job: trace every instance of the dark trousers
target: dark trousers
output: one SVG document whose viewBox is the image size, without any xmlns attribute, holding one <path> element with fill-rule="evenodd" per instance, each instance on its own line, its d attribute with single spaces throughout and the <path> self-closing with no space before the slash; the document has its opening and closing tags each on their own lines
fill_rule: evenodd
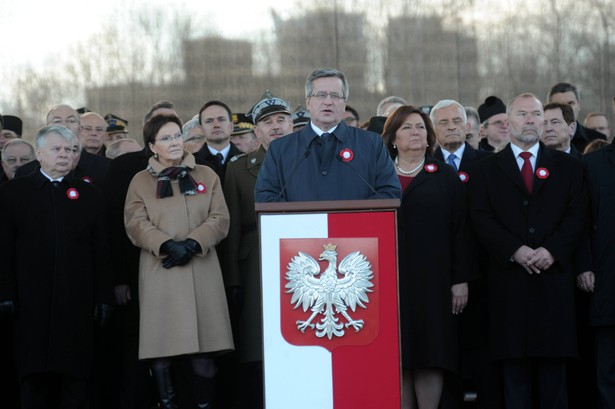
<svg viewBox="0 0 615 409">
<path fill-rule="evenodd" d="M 568 409 L 566 362 L 563 358 L 527 358 L 523 359 L 502 361 L 503 386 L 506 409 L 530 409 L 535 407 L 542 409 Z"/>
<path fill-rule="evenodd" d="M 69 375 L 50 373 L 30 375 L 22 379 L 20 388 L 22 409 L 42 409 L 58 407 L 64 409 L 82 409 L 86 407 L 87 395 L 87 381 Z M 59 401 L 59 405 L 53 403 Z"/>
<path fill-rule="evenodd" d="M 596 327 L 595 331 L 596 349 L 596 368 L 600 407 L 602 409 L 615 409 L 615 326 L 604 326 L 602 327 Z"/>
</svg>

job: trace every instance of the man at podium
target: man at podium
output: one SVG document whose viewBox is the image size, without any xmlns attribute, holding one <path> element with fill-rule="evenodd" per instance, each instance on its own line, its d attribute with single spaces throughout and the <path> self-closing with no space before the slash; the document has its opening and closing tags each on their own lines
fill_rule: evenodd
<svg viewBox="0 0 615 409">
<path fill-rule="evenodd" d="M 311 117 L 310 123 L 303 129 L 271 143 L 257 179 L 255 190 L 255 202 L 262 202 L 380 199 L 401 198 L 401 188 L 393 164 L 379 134 L 347 126 L 342 119 L 348 97 L 348 83 L 344 74 L 336 69 L 322 68 L 314 71 L 308 76 L 305 87 L 306 105 Z"/>
</svg>

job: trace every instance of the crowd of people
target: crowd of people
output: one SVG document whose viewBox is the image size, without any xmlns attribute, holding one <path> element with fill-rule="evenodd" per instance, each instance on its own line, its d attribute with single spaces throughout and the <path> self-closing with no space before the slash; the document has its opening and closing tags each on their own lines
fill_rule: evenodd
<svg viewBox="0 0 615 409">
<path fill-rule="evenodd" d="M 142 144 L 127 135 L 127 122 L 115 114 L 104 115 L 62 104 L 50 109 L 32 144 L 22 137 L 22 120 L 12 115 L 0 115 L 0 215 L 0 257 L 4 262 L 0 275 L 0 360 L 4 377 L 0 392 L 2 408 L 264 408 L 259 238 L 255 203 L 371 199 L 400 199 L 397 215 L 400 326 L 403 408 L 441 409 L 472 407 L 483 408 L 615 408 L 615 240 L 611 227 L 615 222 L 615 153 L 606 114 L 592 112 L 580 124 L 580 96 L 573 83 L 554 84 L 544 102 L 529 92 L 512 97 L 507 103 L 492 95 L 476 108 L 448 99 L 417 107 L 396 95 L 383 99 L 367 122 L 346 101 L 352 101 L 344 73 L 326 68 L 311 72 L 305 84 L 305 107 L 292 108 L 285 99 L 267 90 L 247 113 L 234 113 L 222 100 L 208 100 L 193 117 L 183 123 L 171 102 L 159 101 L 144 115 Z"/>
</svg>

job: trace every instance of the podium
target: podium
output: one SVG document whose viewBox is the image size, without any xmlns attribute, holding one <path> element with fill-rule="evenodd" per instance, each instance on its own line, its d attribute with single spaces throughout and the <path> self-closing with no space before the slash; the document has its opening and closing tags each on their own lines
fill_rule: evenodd
<svg viewBox="0 0 615 409">
<path fill-rule="evenodd" d="M 267 409 L 361 409 L 401 408 L 401 379 L 397 267 L 396 210 L 399 206 L 398 199 L 375 199 L 377 200 L 256 203 L 261 251 L 261 276 L 265 405 Z"/>
</svg>

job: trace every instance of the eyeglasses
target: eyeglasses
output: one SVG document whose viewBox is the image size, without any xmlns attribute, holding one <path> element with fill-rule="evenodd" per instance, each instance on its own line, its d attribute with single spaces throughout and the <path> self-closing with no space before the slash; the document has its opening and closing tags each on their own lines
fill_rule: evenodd
<svg viewBox="0 0 615 409">
<path fill-rule="evenodd" d="M 175 135 L 167 135 L 163 136 L 156 140 L 158 142 L 160 142 L 166 144 L 170 143 L 173 141 L 183 140 L 182 139 L 182 135 L 183 134 L 179 133 Z"/>
<path fill-rule="evenodd" d="M 203 140 L 204 138 L 204 136 L 202 135 L 195 135 L 185 140 L 185 142 L 199 142 Z"/>
<path fill-rule="evenodd" d="M 328 97 L 330 97 L 333 102 L 338 102 L 344 100 L 345 100 L 345 96 L 341 94 L 334 92 L 319 92 L 315 94 L 311 94 L 309 97 L 313 98 L 319 101 L 324 101 Z"/>
<path fill-rule="evenodd" d="M 101 127 L 83 126 L 81 126 L 82 130 L 83 130 L 86 132 L 91 132 L 95 131 L 97 133 L 101 133 L 105 131 L 105 128 Z"/>
</svg>

